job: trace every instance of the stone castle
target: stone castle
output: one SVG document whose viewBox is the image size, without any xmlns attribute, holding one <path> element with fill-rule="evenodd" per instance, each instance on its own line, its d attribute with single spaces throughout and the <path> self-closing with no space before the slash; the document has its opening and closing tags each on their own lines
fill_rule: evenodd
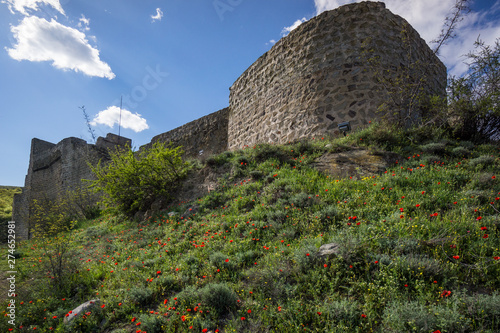
<svg viewBox="0 0 500 333">
<path fill-rule="evenodd" d="M 218 111 L 152 138 L 151 142 L 139 149 L 145 149 L 157 141 L 168 142 L 183 146 L 186 156 L 191 157 L 214 154 L 258 143 L 284 143 L 301 139 L 327 135 L 331 136 L 338 135 L 338 123 L 349 121 L 352 128 L 360 127 L 381 116 L 377 110 L 387 97 L 387 92 L 377 78 L 377 73 L 387 70 L 394 72 L 417 61 L 424 63 L 427 77 L 424 88 L 427 93 L 444 96 L 447 76 L 446 68 L 418 34 L 404 19 L 390 12 L 382 2 L 362 2 L 347 5 L 323 13 L 302 24 L 288 35 L 280 40 L 245 71 L 230 88 L 229 107 Z M 79 186 L 81 179 L 92 177 L 86 162 L 106 159 L 106 147 L 130 143 L 128 139 L 109 134 L 106 139 L 100 138 L 95 145 L 88 145 L 85 141 L 74 138 L 64 139 L 56 145 L 34 138 L 32 142 L 29 168 L 23 193 L 15 197 L 13 217 L 22 231 L 21 236 L 27 239 L 29 226 L 29 201 L 42 195 L 54 199 L 70 187 Z M 377 69 L 363 60 L 363 50 L 371 50 L 370 57 L 378 57 Z M 410 43 L 402 42 L 401 33 L 405 29 Z"/>
</svg>

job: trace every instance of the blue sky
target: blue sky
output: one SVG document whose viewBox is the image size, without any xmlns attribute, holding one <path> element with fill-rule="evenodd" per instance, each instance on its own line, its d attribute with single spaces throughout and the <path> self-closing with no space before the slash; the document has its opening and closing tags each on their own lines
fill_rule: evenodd
<svg viewBox="0 0 500 333">
<path fill-rule="evenodd" d="M 357 1 L 347 0 L 152 0 L 139 1 L 125 0 L 0 0 L 0 141 L 4 151 L 0 166 L 0 185 L 23 186 L 28 166 L 31 139 L 35 137 L 54 143 L 71 136 L 91 141 L 80 107 L 85 106 L 97 135 L 102 136 L 109 132 L 118 133 L 117 119 L 120 96 L 124 96 L 121 135 L 131 138 L 136 148 L 148 142 L 156 135 L 228 106 L 229 88 L 242 73 L 277 41 L 298 25 L 324 11 Z M 472 3 L 473 11 L 462 21 L 455 38 L 441 50 L 440 57 L 447 66 L 450 74 L 461 75 L 466 68 L 460 56 L 468 52 L 479 35 L 490 45 L 500 36 L 500 0 L 477 0 Z M 438 36 L 444 19 L 456 0 L 387 0 L 386 5 L 391 11 L 406 18 L 428 42 Z"/>
</svg>

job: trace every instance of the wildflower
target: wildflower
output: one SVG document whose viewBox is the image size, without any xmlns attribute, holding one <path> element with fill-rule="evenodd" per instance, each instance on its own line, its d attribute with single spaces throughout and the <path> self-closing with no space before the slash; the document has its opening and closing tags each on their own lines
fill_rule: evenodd
<svg viewBox="0 0 500 333">
<path fill-rule="evenodd" d="M 485 239 L 489 237 L 489 235 L 488 234 L 484 234 L 483 237 Z"/>
<path fill-rule="evenodd" d="M 482 226 L 484 227 L 479 228 L 483 231 L 487 230 L 487 227 L 486 227 Z"/>
<path fill-rule="evenodd" d="M 500 256 L 496 256 L 492 258 L 495 260 L 500 260 Z"/>
<path fill-rule="evenodd" d="M 241 317 L 241 319 L 243 322 L 246 318 L 245 317 Z"/>
<path fill-rule="evenodd" d="M 461 257 L 457 255 L 456 255 L 452 257 L 456 260 L 457 260 Z"/>
<path fill-rule="evenodd" d="M 479 216 L 475 219 L 477 220 L 481 220 L 482 218 L 483 217 Z"/>
<path fill-rule="evenodd" d="M 250 314 L 252 312 L 250 308 L 247 312 L 248 313 Z"/>
<path fill-rule="evenodd" d="M 445 290 L 444 289 L 440 296 L 443 297 L 447 297 L 451 295 L 451 291 Z"/>
<path fill-rule="evenodd" d="M 361 314 L 362 319 L 363 318 L 366 318 L 367 317 L 366 314 Z"/>
</svg>

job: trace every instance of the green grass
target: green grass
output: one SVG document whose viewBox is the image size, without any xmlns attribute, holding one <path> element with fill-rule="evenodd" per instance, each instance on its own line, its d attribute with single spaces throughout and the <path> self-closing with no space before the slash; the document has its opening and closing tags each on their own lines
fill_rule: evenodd
<svg viewBox="0 0 500 333">
<path fill-rule="evenodd" d="M 21 193 L 21 188 L 9 186 L 0 186 L 0 243 L 7 243 L 7 222 L 11 220 L 12 218 L 13 200 L 14 194 Z"/>
<path fill-rule="evenodd" d="M 12 210 L 13 198 L 14 194 L 21 193 L 21 188 L 16 187 L 4 186 L 0 186 L 0 220 L 5 220 L 10 219 L 12 214 Z"/>
<path fill-rule="evenodd" d="M 81 221 L 73 231 L 58 238 L 70 245 L 67 259 L 74 264 L 66 270 L 65 287 L 57 294 L 44 286 L 53 282 L 46 266 L 50 247 L 36 239 L 18 245 L 19 296 L 16 317 L 17 331 L 66 332 L 258 332 L 489 332 L 500 331 L 500 227 L 500 147 L 434 139 L 441 134 L 385 129 L 376 125 L 341 139 L 317 138 L 311 141 L 284 145 L 260 145 L 207 159 L 207 167 L 230 166 L 230 173 L 221 178 L 219 189 L 192 202 L 177 203 L 140 224 L 119 215 L 108 215 L 92 221 Z M 402 155 L 402 159 L 381 174 L 360 179 L 326 177 L 311 166 L 315 158 L 328 151 L 345 151 L 355 146 L 370 147 L 374 150 L 389 149 Z M 98 297 L 102 303 L 67 327 L 62 322 L 67 313 L 80 304 Z M 318 257 L 319 246 L 333 242 L 339 245 L 339 254 L 328 257 Z M 179 217 L 191 206 L 198 212 L 186 218 Z M 3 331 L 10 326 L 3 320 L 0 325 Z"/>
</svg>

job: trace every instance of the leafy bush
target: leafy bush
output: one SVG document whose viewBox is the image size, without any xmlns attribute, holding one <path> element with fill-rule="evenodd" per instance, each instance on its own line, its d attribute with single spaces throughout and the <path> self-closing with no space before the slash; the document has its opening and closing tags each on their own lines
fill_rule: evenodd
<svg viewBox="0 0 500 333">
<path fill-rule="evenodd" d="M 470 152 L 467 148 L 460 146 L 455 148 L 450 152 L 455 156 L 460 157 L 462 157 L 470 154 Z"/>
<path fill-rule="evenodd" d="M 397 332 L 431 332 L 439 329 L 448 332 L 463 332 L 470 323 L 470 319 L 466 318 L 460 314 L 457 308 L 450 308 L 443 305 L 433 305 L 427 306 L 416 301 L 405 302 L 395 301 L 385 308 L 384 317 L 384 328 L 393 330 Z"/>
<path fill-rule="evenodd" d="M 123 151 L 118 150 L 111 153 L 111 162 L 104 167 L 99 163 L 96 167 L 90 166 L 97 180 L 93 181 L 91 186 L 98 191 L 102 191 L 106 194 L 105 201 L 108 205 L 114 205 L 125 214 L 132 216 L 138 211 L 146 211 L 157 198 L 170 198 L 180 179 L 187 175 L 187 163 L 183 162 L 181 156 L 183 152 L 180 147 L 172 148 L 168 147 L 163 143 L 156 141 L 151 148 L 143 150 L 136 154 L 129 148 Z"/>
<path fill-rule="evenodd" d="M 129 291 L 128 295 L 131 301 L 135 303 L 143 306 L 148 304 L 152 299 L 153 293 L 151 289 L 144 287 L 134 287 Z"/>
<path fill-rule="evenodd" d="M 430 144 L 423 145 L 419 148 L 424 152 L 430 154 L 444 155 L 445 151 L 445 147 L 446 147 L 444 143 L 428 143 Z"/>
<path fill-rule="evenodd" d="M 289 201 L 292 204 L 296 207 L 303 208 L 311 206 L 314 202 L 312 198 L 313 196 L 303 192 L 300 193 L 295 195 L 291 197 Z"/>
<path fill-rule="evenodd" d="M 495 162 L 495 158 L 491 156 L 485 155 L 483 155 L 476 158 L 469 160 L 469 165 L 475 167 L 480 167 L 478 168 L 484 169 L 488 167 Z"/>
<path fill-rule="evenodd" d="M 238 298 L 236 293 L 228 286 L 224 283 L 211 283 L 203 287 L 200 291 L 200 295 L 204 303 L 213 308 L 219 316 L 227 315 L 237 309 L 237 302 Z"/>
</svg>

